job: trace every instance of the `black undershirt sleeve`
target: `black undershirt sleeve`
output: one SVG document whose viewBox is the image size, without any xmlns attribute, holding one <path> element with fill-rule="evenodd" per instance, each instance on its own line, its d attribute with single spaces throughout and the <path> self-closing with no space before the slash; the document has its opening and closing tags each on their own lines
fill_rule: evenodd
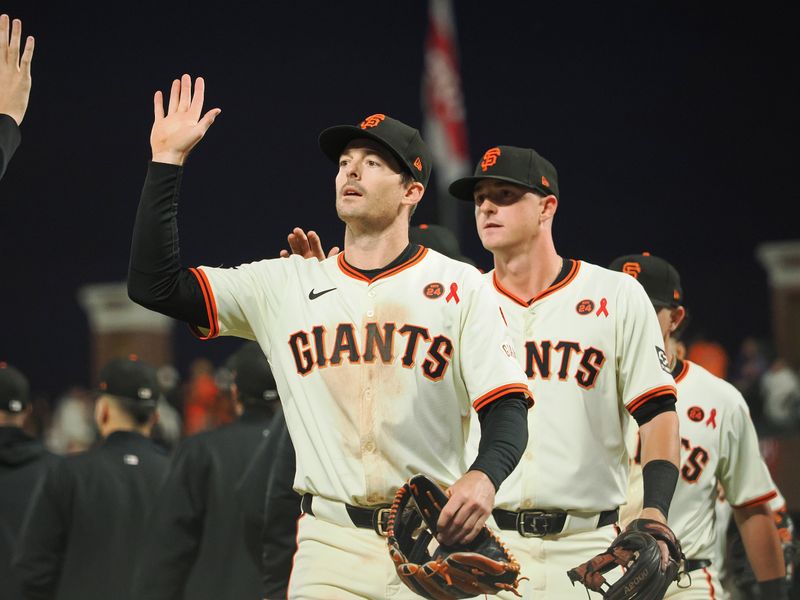
<svg viewBox="0 0 800 600">
<path fill-rule="evenodd" d="M 19 128 L 15 120 L 10 116 L 6 114 L 0 114 L 0 179 L 4 174 L 8 164 L 20 143 L 21 137 Z"/>
<path fill-rule="evenodd" d="M 187 269 L 181 267 L 177 219 L 179 193 L 183 169 L 174 165 L 150 162 L 142 192 L 134 226 L 128 276 L 128 295 L 135 302 L 149 309 L 199 327 L 209 327 L 208 315 L 202 291 L 196 277 Z"/>
<path fill-rule="evenodd" d="M 634 411 L 632 415 L 636 421 L 639 427 L 644 425 L 658 415 L 665 412 L 675 412 L 676 398 L 674 394 L 669 393 L 662 396 L 659 396 L 648 401 Z"/>
<path fill-rule="evenodd" d="M 497 489 L 515 468 L 527 447 L 528 438 L 527 414 L 529 405 L 527 399 L 520 393 L 511 393 L 496 400 L 478 411 L 481 429 L 481 437 L 478 456 L 468 470 L 477 470 L 486 474 Z"/>
</svg>

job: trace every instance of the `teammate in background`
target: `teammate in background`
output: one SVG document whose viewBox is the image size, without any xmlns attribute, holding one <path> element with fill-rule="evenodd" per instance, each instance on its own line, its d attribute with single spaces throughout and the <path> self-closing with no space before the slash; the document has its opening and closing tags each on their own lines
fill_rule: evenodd
<svg viewBox="0 0 800 600">
<path fill-rule="evenodd" d="M 785 573 L 783 553 L 769 502 L 777 495 L 768 471 L 760 455 L 757 436 L 744 399 L 733 386 L 690 361 L 677 359 L 670 340 L 679 329 L 686 313 L 683 305 L 683 291 L 677 270 L 663 259 L 645 253 L 617 257 L 609 267 L 633 276 L 642 286 L 655 308 L 667 351 L 668 364 L 678 388 L 677 412 L 680 420 L 681 442 L 680 476 L 673 501 L 670 522 L 675 533 L 681 541 L 687 558 L 684 568 L 691 576 L 691 583 L 683 581 L 670 587 L 665 597 L 686 599 L 715 597 L 721 588 L 714 562 L 715 514 L 718 481 L 724 490 L 764 597 L 774 599 L 786 598 L 783 580 Z M 636 452 L 631 474 L 631 487 L 635 489 L 639 456 Z M 630 497 L 630 504 L 636 506 L 638 497 Z"/>
<path fill-rule="evenodd" d="M 275 382 L 263 353 L 255 342 L 247 342 L 232 358 L 229 365 L 234 374 L 233 394 L 239 420 L 211 431 L 204 432 L 185 439 L 176 451 L 165 484 L 159 491 L 144 539 L 134 596 L 142 600 L 164 600 L 241 599 L 262 597 L 258 564 L 248 556 L 242 536 L 242 515 L 233 488 L 261 440 L 269 433 L 270 424 L 278 399 Z"/>
<path fill-rule="evenodd" d="M 327 128 L 318 140 L 324 153 L 339 165 L 335 183 L 337 213 L 345 223 L 344 251 L 330 260 L 272 259 L 231 268 L 181 268 L 176 232 L 177 199 L 183 163 L 220 112 L 217 108 L 202 114 L 204 80 L 197 78 L 193 96 L 188 74 L 173 82 L 166 116 L 160 91 L 155 96 L 155 122 L 150 136 L 153 153 L 134 228 L 128 284 L 130 297 L 144 306 L 195 325 L 204 338 L 233 335 L 257 340 L 273 366 L 289 431 L 297 453 L 295 489 L 304 494 L 298 548 L 289 589 L 289 598 L 412 597 L 397 577 L 383 537 L 389 505 L 399 485 L 420 471 L 449 487 L 450 500 L 439 521 L 439 541 L 452 544 L 471 540 L 480 530 L 493 507 L 495 491 L 517 463 L 527 440 L 526 412 L 531 400 L 526 380 L 514 356 L 496 299 L 476 269 L 408 242 L 409 215 L 421 199 L 430 174 L 430 155 L 417 130 L 382 114 L 371 115 L 359 125 Z M 479 414 L 482 431 L 480 451 L 473 465 L 466 462 L 465 444 L 473 409 Z"/>
<path fill-rule="evenodd" d="M 296 469 L 296 456 L 282 411 L 278 410 L 270 426 L 270 433 L 260 444 L 236 487 L 244 515 L 244 537 L 254 562 L 260 566 L 263 596 L 266 600 L 286 599 L 294 554 L 297 550 L 297 521 L 301 514 L 301 496 L 294 491 L 293 486 Z"/>
<path fill-rule="evenodd" d="M 646 500 L 640 516 L 666 523 L 678 472 L 679 442 L 674 383 L 667 366 L 658 324 L 645 292 L 630 278 L 582 261 L 563 258 L 556 252 L 553 237 L 553 222 L 559 202 L 557 174 L 553 165 L 533 150 L 501 145 L 487 150 L 472 176 L 451 183 L 450 194 L 474 204 L 477 230 L 484 247 L 493 253 L 495 269 L 484 276 L 493 285 L 537 405 L 528 416 L 530 439 L 520 464 L 498 492 L 493 517 L 508 548 L 519 561 L 522 575 L 530 578 L 523 596 L 528 599 L 551 598 L 585 598 L 586 590 L 570 583 L 567 571 L 606 549 L 617 534 L 618 507 L 625 501 L 628 465 L 624 428 L 630 413 L 641 426 Z"/>
<path fill-rule="evenodd" d="M 24 375 L 12 366 L 0 361 L 0 583 L 0 600 L 17 600 L 22 597 L 22 588 L 11 568 L 11 559 L 25 511 L 30 502 L 35 486 L 49 463 L 55 460 L 55 456 L 48 452 L 40 441 L 29 436 L 23 429 L 26 419 L 31 415 L 32 407 L 29 400 L 29 384 Z"/>
<path fill-rule="evenodd" d="M 145 519 L 167 468 L 168 459 L 160 448 L 147 437 L 157 419 L 156 406 L 159 393 L 154 369 L 138 360 L 123 358 L 110 361 L 100 372 L 95 418 L 103 442 L 90 451 L 64 458 L 48 469 L 26 514 L 13 564 L 22 583 L 25 599 L 32 600 L 133 599 L 134 567 L 144 531 Z"/>
<path fill-rule="evenodd" d="M 20 143 L 21 137 L 19 129 L 27 108 L 31 85 L 31 64 L 34 48 L 34 38 L 28 35 L 20 57 L 22 21 L 16 18 L 11 23 L 8 15 L 2 14 L 0 18 L 0 178 L 2 178 L 8 164 Z"/>
</svg>

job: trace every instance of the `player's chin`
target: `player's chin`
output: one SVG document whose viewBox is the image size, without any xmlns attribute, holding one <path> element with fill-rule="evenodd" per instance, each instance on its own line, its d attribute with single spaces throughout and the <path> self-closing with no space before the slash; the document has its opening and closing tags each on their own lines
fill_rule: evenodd
<svg viewBox="0 0 800 600">
<path fill-rule="evenodd" d="M 479 236 L 483 245 L 487 250 L 492 251 L 499 249 L 506 245 L 507 245 L 506 235 L 502 228 L 498 227 L 492 227 L 490 228 L 485 228 L 479 231 Z"/>
</svg>

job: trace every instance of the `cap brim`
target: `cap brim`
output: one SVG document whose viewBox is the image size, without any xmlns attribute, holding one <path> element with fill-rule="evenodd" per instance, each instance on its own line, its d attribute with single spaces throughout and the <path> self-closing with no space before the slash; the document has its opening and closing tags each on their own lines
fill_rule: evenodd
<svg viewBox="0 0 800 600">
<path fill-rule="evenodd" d="M 356 139 L 363 138 L 373 140 L 391 152 L 391 153 L 406 170 L 413 174 L 412 165 L 393 147 L 380 137 L 366 130 L 356 126 L 348 125 L 340 125 L 327 128 L 320 133 L 318 140 L 319 145 L 324 154 L 334 163 L 338 163 L 340 157 L 347 144 Z"/>
<path fill-rule="evenodd" d="M 539 188 L 534 187 L 524 182 L 509 177 L 501 176 L 471 176 L 459 179 L 450 184 L 448 189 L 450 194 L 455 198 L 470 202 L 474 202 L 474 189 L 478 182 L 487 179 L 491 179 L 511 183 L 549 196 L 553 192 L 547 192 Z"/>
</svg>

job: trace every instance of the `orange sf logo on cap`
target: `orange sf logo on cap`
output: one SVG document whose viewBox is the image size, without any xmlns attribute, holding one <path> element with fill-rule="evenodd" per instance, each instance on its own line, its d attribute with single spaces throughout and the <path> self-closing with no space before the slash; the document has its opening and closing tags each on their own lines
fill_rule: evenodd
<svg viewBox="0 0 800 600">
<path fill-rule="evenodd" d="M 360 127 L 362 129 L 367 129 L 378 125 L 387 117 L 383 114 L 377 113 L 367 117 L 361 122 Z"/>
<path fill-rule="evenodd" d="M 413 164 L 414 164 L 415 168 L 421 172 L 423 169 L 422 161 L 421 161 L 420 157 L 416 157 L 416 158 Z"/>
<path fill-rule="evenodd" d="M 501 155 L 501 151 L 499 147 L 495 147 L 486 151 L 486 152 L 483 156 L 481 163 L 481 168 L 483 172 L 487 171 L 488 167 L 495 165 L 497 161 L 497 158 Z"/>
<path fill-rule="evenodd" d="M 622 268 L 622 272 L 626 273 L 634 277 L 634 278 L 638 278 L 638 276 L 641 271 L 641 267 L 640 263 L 636 262 L 625 262 Z"/>
</svg>

